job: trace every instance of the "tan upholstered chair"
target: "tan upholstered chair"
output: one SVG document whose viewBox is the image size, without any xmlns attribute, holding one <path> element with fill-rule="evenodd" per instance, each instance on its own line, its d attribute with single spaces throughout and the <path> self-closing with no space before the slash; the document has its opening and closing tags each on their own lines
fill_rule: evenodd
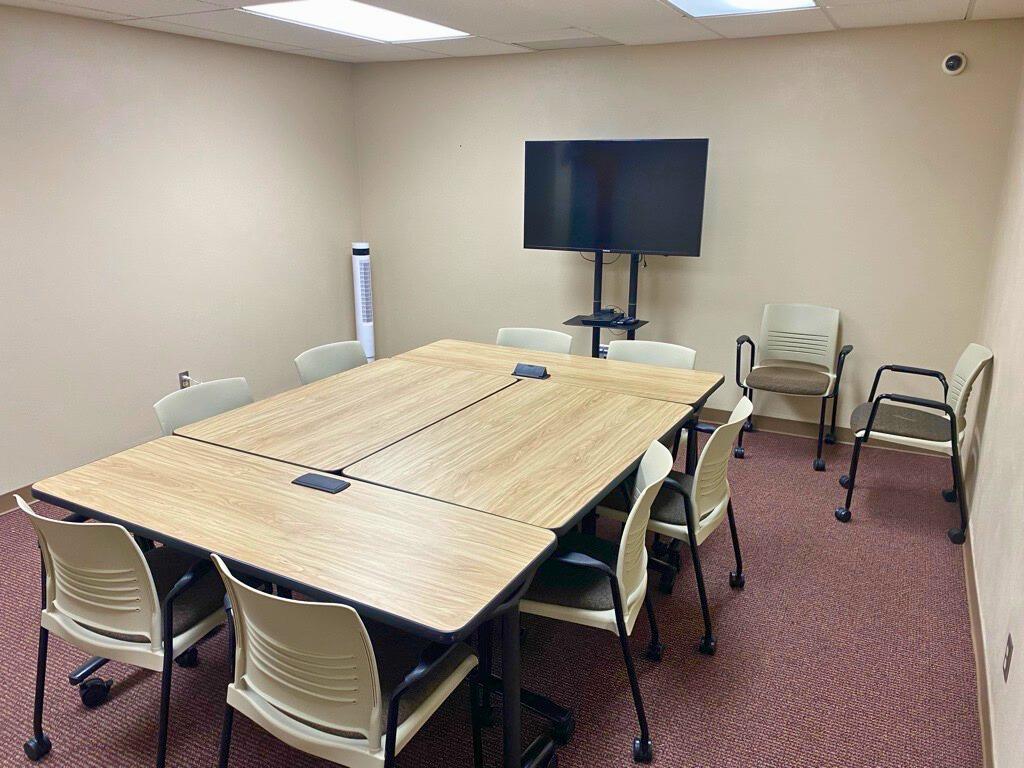
<svg viewBox="0 0 1024 768">
<path fill-rule="evenodd" d="M 730 572 L 730 585 L 735 589 L 743 589 L 745 579 L 728 478 L 728 463 L 733 444 L 753 406 L 747 398 L 742 398 L 732 412 L 727 422 L 715 429 L 705 445 L 692 476 L 676 471 L 671 471 L 652 504 L 648 530 L 657 535 L 688 544 L 694 568 L 705 630 L 698 647 L 703 654 L 714 654 L 716 647 L 698 548 L 727 517 L 729 523 L 737 570 Z M 620 487 L 599 505 L 597 514 L 622 521 L 626 519 L 626 503 Z M 669 592 L 681 565 L 676 545 L 667 548 L 668 568 L 663 568 L 662 590 Z"/>
<path fill-rule="evenodd" d="M 842 522 L 849 522 L 861 446 L 871 440 L 944 453 L 951 458 L 953 488 L 942 492 L 945 501 L 959 503 L 960 526 L 949 529 L 947 535 L 954 544 L 964 543 L 968 522 L 963 486 L 963 470 L 960 453 L 967 426 L 967 404 L 973 385 L 993 357 L 991 349 L 971 342 L 960 356 L 949 381 L 941 371 L 900 365 L 883 365 L 876 373 L 868 401 L 858 406 L 850 417 L 855 439 L 849 474 L 840 477 L 840 485 L 847 489 L 845 505 L 836 509 L 835 517 Z M 943 401 L 894 394 L 876 394 L 884 371 L 936 378 L 943 387 Z"/>
<path fill-rule="evenodd" d="M 820 398 L 821 402 L 816 456 L 812 467 L 817 471 L 825 471 L 826 465 L 822 457 L 823 443 L 835 443 L 835 424 L 841 378 L 846 357 L 854 348 L 850 345 L 844 346 L 836 357 L 840 312 L 835 309 L 805 304 L 767 304 L 764 310 L 758 346 L 748 335 L 738 337 L 736 351 L 736 382 L 747 398 L 753 401 L 753 391 L 757 390 L 792 396 Z M 743 345 L 751 347 L 749 369 L 745 377 L 741 372 Z M 831 425 L 828 434 L 824 432 L 826 406 L 832 400 Z M 739 459 L 745 456 L 742 431 L 733 454 Z M 752 417 L 744 427 L 744 431 L 753 431 Z M 756 346 L 761 349 L 760 364 L 756 359 Z"/>
<path fill-rule="evenodd" d="M 170 393 L 153 405 L 161 427 L 163 435 L 172 435 L 176 429 L 251 403 L 253 399 L 246 379 L 239 377 L 217 380 L 196 384 Z"/>
<path fill-rule="evenodd" d="M 367 358 L 360 342 L 353 340 L 332 343 L 314 347 L 300 354 L 294 361 L 301 381 L 303 385 L 367 364 Z"/>
<path fill-rule="evenodd" d="M 478 659 L 467 645 L 459 643 L 448 646 L 431 645 L 412 636 L 376 624 L 366 625 L 353 608 L 340 604 L 290 600 L 253 589 L 232 575 L 221 558 L 212 556 L 226 587 L 231 606 L 233 679 L 228 688 L 220 755 L 220 768 L 228 766 L 234 711 L 242 714 L 291 747 L 348 768 L 392 768 L 396 756 L 439 707 L 476 668 Z M 482 766 L 477 682 L 474 675 L 470 691 L 475 765 Z"/>
<path fill-rule="evenodd" d="M 49 633 L 95 657 L 70 676 L 72 683 L 81 682 L 82 702 L 89 707 L 99 706 L 106 698 L 113 682 L 87 677 L 111 660 L 162 673 L 156 765 L 161 768 L 166 760 L 172 662 L 175 658 L 184 666 L 194 666 L 197 660 L 196 644 L 225 621 L 223 585 L 210 564 L 164 546 L 143 552 L 125 528 L 113 524 L 60 521 L 40 517 L 18 496 L 18 505 L 28 516 L 38 535 L 43 567 L 43 607 L 41 612 L 33 738 L 24 745 L 29 759 L 39 760 L 49 752 L 52 744 L 43 731 L 42 718 Z"/>
<path fill-rule="evenodd" d="M 641 734 L 633 743 L 633 758 L 639 762 L 651 762 L 653 749 L 638 681 L 628 641 L 642 607 L 646 608 L 651 630 L 651 642 L 647 652 L 650 658 L 659 660 L 663 652 L 652 607 L 647 591 L 647 555 L 645 540 L 651 505 L 674 462 L 669 450 L 659 442 L 653 442 L 646 452 L 637 471 L 629 513 L 626 517 L 620 542 L 616 543 L 585 534 L 571 533 L 561 538 L 559 551 L 540 567 L 519 608 L 523 612 L 605 630 L 618 636 L 632 692 Z"/>
<path fill-rule="evenodd" d="M 572 346 L 572 336 L 563 332 L 545 329 L 508 327 L 499 329 L 496 340 L 496 345 L 515 347 L 537 351 L 570 354 Z"/>
</svg>

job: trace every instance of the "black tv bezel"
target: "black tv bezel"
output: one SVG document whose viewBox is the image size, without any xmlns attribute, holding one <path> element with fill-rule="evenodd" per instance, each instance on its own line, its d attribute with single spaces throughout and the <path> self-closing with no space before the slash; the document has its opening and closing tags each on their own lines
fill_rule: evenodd
<svg viewBox="0 0 1024 768">
<path fill-rule="evenodd" d="M 628 254 L 635 253 L 649 255 L 672 256 L 688 258 L 700 258 L 700 250 L 703 244 L 703 231 L 705 204 L 702 204 L 700 222 L 700 233 L 698 239 L 698 251 L 696 255 L 683 251 L 668 251 L 660 249 L 651 250 L 642 248 L 609 248 L 541 245 L 529 245 L 526 241 L 526 212 L 525 208 L 526 182 L 525 166 L 527 145 L 533 143 L 637 143 L 687 141 L 685 142 L 702 141 L 707 144 L 705 171 L 705 193 L 703 201 L 706 204 L 707 170 L 710 159 L 710 138 L 655 138 L 633 139 L 535 139 L 525 140 L 523 160 L 524 167 L 523 188 L 524 207 L 522 224 L 523 230 L 523 249 L 569 252 L 591 253 Z"/>
</svg>

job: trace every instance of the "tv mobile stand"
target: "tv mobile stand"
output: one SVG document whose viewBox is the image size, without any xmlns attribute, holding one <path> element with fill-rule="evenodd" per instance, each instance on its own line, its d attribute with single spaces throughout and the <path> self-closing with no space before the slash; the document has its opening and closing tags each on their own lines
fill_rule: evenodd
<svg viewBox="0 0 1024 768">
<path fill-rule="evenodd" d="M 593 309 L 591 315 L 577 315 L 564 322 L 567 326 L 586 326 L 592 329 L 591 357 L 599 357 L 600 349 L 601 328 L 608 328 L 627 331 L 627 339 L 633 340 L 637 329 L 647 324 L 649 321 L 636 319 L 637 290 L 641 254 L 637 253 L 630 253 L 630 265 L 627 310 L 625 316 L 607 316 L 602 311 L 603 251 L 594 251 Z"/>
</svg>

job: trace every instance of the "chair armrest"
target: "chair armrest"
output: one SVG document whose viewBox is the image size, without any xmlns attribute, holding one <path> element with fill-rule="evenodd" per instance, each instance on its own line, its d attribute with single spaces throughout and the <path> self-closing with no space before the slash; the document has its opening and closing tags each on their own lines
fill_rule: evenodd
<svg viewBox="0 0 1024 768">
<path fill-rule="evenodd" d="M 836 369 L 834 386 L 832 392 L 832 397 L 838 397 L 838 394 L 845 363 L 847 357 L 854 349 L 852 345 L 844 345 L 841 349 L 838 355 Z"/>
<path fill-rule="evenodd" d="M 685 495 L 682 485 L 671 477 L 666 477 L 663 482 L 663 487 L 667 487 L 676 492 L 682 495 Z"/>
<path fill-rule="evenodd" d="M 951 439 L 955 446 L 957 439 L 957 421 L 955 412 L 947 403 L 929 399 L 890 393 L 880 395 L 873 399 L 873 406 L 864 430 L 862 441 L 866 443 L 869 438 L 877 412 L 881 403 L 887 400 L 943 412 L 950 419 L 951 429 Z"/>
<path fill-rule="evenodd" d="M 750 359 L 748 369 L 748 374 L 755 364 L 756 348 L 752 339 L 747 335 L 742 335 L 736 339 L 736 366 L 735 379 L 737 386 L 744 389 L 741 378 L 742 349 L 744 345 L 749 345 L 750 349 Z"/>
<path fill-rule="evenodd" d="M 868 399 L 873 402 L 876 396 L 877 388 L 880 382 L 883 372 L 887 371 L 936 378 L 942 385 L 944 398 L 948 396 L 948 383 L 943 373 L 939 371 L 935 370 L 896 364 L 888 364 L 882 366 L 877 370 Z"/>
<path fill-rule="evenodd" d="M 183 575 L 177 581 L 165 597 L 163 601 L 163 609 L 168 612 L 172 609 L 173 603 L 179 596 L 213 568 L 212 561 L 204 559 L 199 561 L 194 565 Z"/>
<path fill-rule="evenodd" d="M 569 565 L 588 568 L 598 571 L 614 579 L 616 578 L 614 570 L 604 562 L 583 553 L 570 551 L 555 553 L 552 559 Z"/>
</svg>

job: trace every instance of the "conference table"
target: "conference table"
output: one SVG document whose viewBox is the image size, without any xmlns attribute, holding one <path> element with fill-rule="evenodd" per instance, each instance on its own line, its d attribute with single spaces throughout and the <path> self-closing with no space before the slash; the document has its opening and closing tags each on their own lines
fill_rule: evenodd
<svg viewBox="0 0 1024 768">
<path fill-rule="evenodd" d="M 572 714 L 538 695 L 520 689 L 519 602 L 537 568 L 556 548 L 557 536 L 573 527 L 612 489 L 634 471 L 649 444 L 682 429 L 724 379 L 723 375 L 445 340 L 365 365 L 187 426 L 163 437 L 35 484 L 34 496 L 83 517 L 120 523 L 134 533 L 204 557 L 216 552 L 242 572 L 315 598 L 350 604 L 363 614 L 439 643 L 462 641 L 478 631 L 482 666 L 489 692 L 503 697 L 504 766 L 543 765 L 555 749 L 547 734 L 522 750 L 520 707 L 525 706 L 562 725 Z M 351 485 L 336 495 L 291 483 L 308 470 L 345 476 Z M 501 624 L 501 676 L 491 675 L 490 640 L 494 622 Z M 517 362 L 546 365 L 550 378 L 535 381 L 511 375 Z"/>
</svg>

